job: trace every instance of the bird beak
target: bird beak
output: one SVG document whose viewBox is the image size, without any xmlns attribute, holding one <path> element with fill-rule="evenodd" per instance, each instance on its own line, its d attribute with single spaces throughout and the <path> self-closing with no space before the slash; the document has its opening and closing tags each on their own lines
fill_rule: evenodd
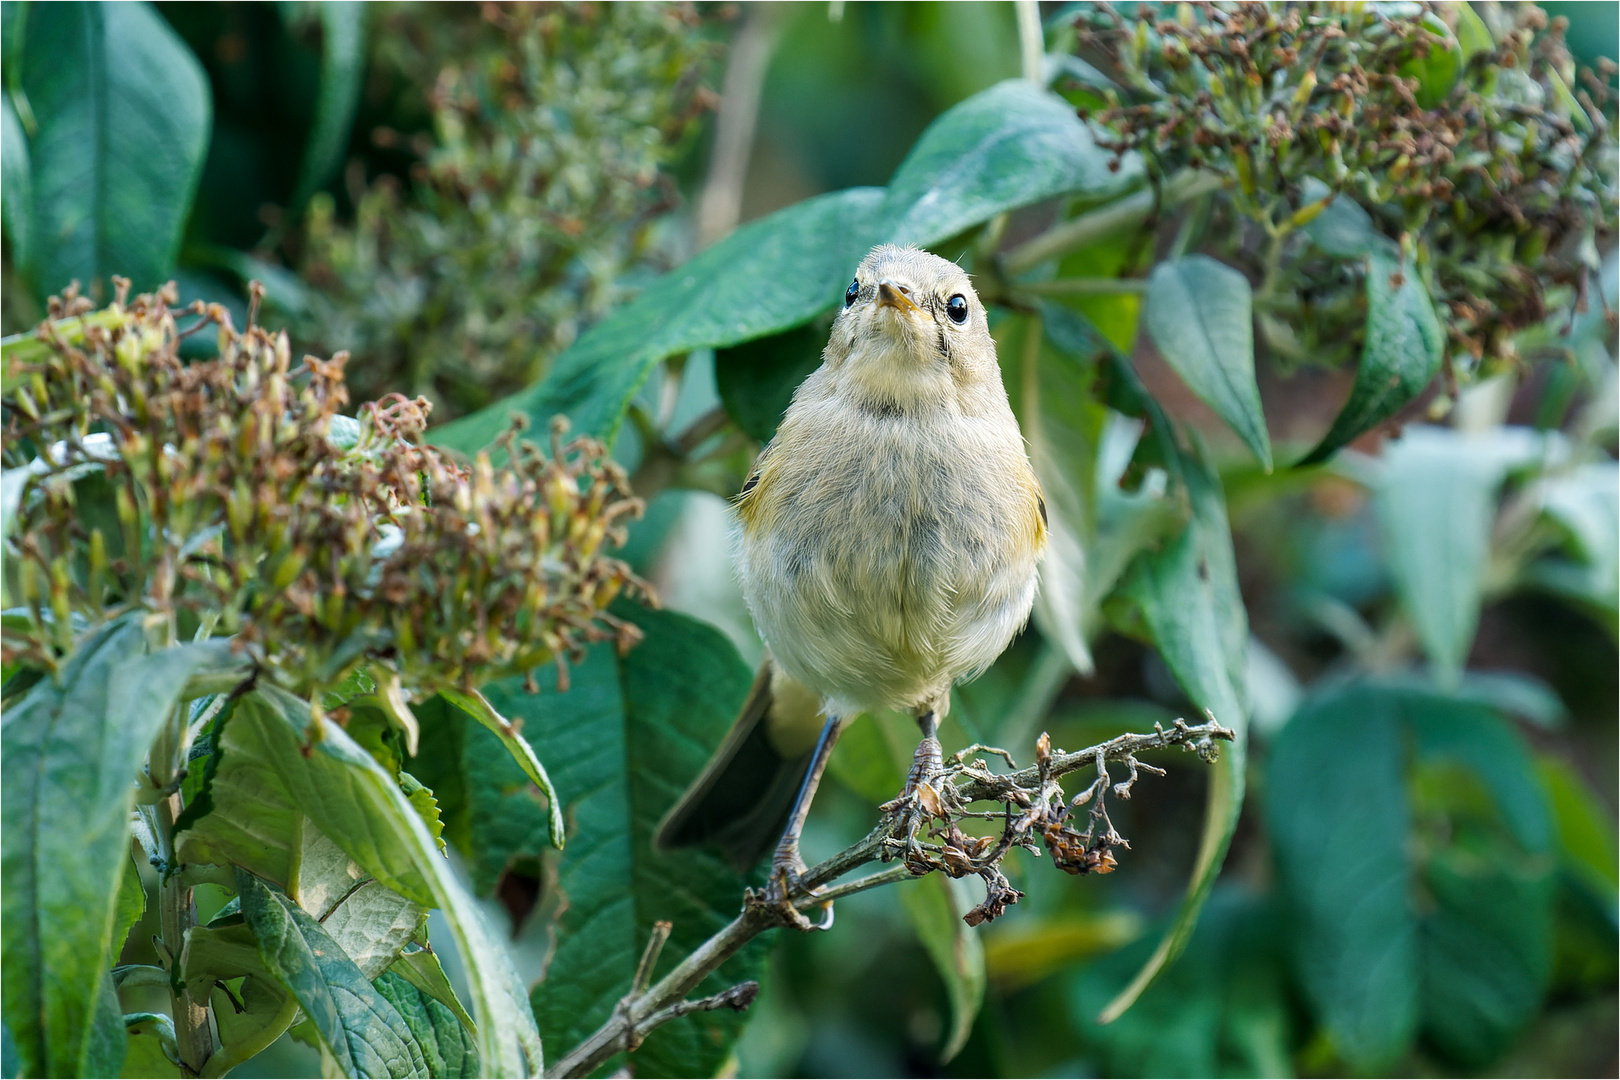
<svg viewBox="0 0 1620 1080">
<path fill-rule="evenodd" d="M 878 284 L 878 307 L 891 307 L 904 314 L 920 312 L 921 310 L 909 297 L 907 290 L 889 280 L 885 279 Z"/>
</svg>

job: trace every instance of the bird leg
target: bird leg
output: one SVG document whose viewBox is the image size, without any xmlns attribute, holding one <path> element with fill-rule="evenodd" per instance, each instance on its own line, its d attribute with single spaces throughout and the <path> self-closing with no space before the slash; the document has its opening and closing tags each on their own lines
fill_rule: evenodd
<svg viewBox="0 0 1620 1080">
<path fill-rule="evenodd" d="M 792 904 L 792 893 L 804 871 L 808 869 L 800 854 L 799 841 L 814 796 L 843 726 L 841 717 L 829 716 L 824 724 L 809 766 L 797 795 L 784 833 L 773 856 L 766 886 L 759 894 L 750 889 L 744 898 L 747 905 L 768 907 L 782 923 L 804 931 L 830 929 L 834 920 L 831 903 L 823 904 L 824 918 L 821 923 L 813 923 Z"/>
<path fill-rule="evenodd" d="M 943 768 L 942 749 L 937 737 L 938 720 L 935 711 L 929 710 L 916 717 L 923 736 L 914 753 L 914 759 L 903 790 L 898 797 L 880 807 L 883 812 L 898 812 L 894 837 L 898 847 L 903 845 L 908 855 L 922 855 L 918 835 L 932 818 L 943 816 L 944 809 L 937 779 Z"/>
</svg>

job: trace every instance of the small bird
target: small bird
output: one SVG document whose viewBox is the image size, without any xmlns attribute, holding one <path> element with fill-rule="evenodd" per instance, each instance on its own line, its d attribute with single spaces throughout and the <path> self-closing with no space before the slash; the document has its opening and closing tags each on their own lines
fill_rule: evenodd
<svg viewBox="0 0 1620 1080">
<path fill-rule="evenodd" d="M 775 436 L 762 452 L 737 501 L 737 569 L 743 594 L 769 652 L 737 720 L 709 765 L 660 825 L 655 842 L 661 849 L 715 842 L 741 867 L 752 866 L 781 830 L 766 896 L 779 901 L 804 865 L 799 854 L 799 831 L 842 726 L 865 710 L 890 709 L 913 713 L 923 733 L 907 790 L 938 765 L 937 723 L 949 709 L 951 687 L 985 670 L 1029 619 L 1046 542 L 1046 506 L 1004 387 L 986 313 L 965 272 L 954 263 L 914 247 L 882 245 L 866 255 L 848 288 L 820 366 L 797 389 Z M 792 911 L 795 925 L 812 925 Z"/>
</svg>

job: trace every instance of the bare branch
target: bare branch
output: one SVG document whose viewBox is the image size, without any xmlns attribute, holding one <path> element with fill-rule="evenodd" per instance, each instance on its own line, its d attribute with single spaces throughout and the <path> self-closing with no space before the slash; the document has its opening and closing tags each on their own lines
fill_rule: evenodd
<svg viewBox="0 0 1620 1080">
<path fill-rule="evenodd" d="M 999 865 L 1014 846 L 1049 854 L 1057 867 L 1070 873 L 1107 873 L 1116 865 L 1109 848 L 1130 846 L 1108 819 L 1105 802 L 1109 790 L 1126 797 L 1141 771 L 1164 772 L 1137 759 L 1144 751 L 1178 746 L 1211 763 L 1218 753 L 1218 741 L 1232 741 L 1234 733 L 1213 721 L 1193 726 L 1178 718 L 1169 730 L 1157 724 L 1153 733 L 1127 734 L 1074 753 L 1053 752 L 1047 735 L 1038 740 L 1035 766 L 1005 774 L 992 773 L 983 759 L 966 760 L 971 753 L 993 754 L 1012 761 L 1005 750 L 975 745 L 935 764 L 936 771 L 920 780 L 921 797 L 912 789 L 890 803 L 878 825 L 858 842 L 798 876 L 787 897 L 795 908 L 808 910 L 863 891 L 940 870 L 955 878 L 977 874 L 985 884 L 986 900 L 963 917 L 972 926 L 998 917 L 1024 895 L 1012 887 Z M 629 993 L 605 1024 L 548 1070 L 547 1077 L 587 1076 L 616 1053 L 634 1049 L 656 1026 L 695 1011 L 725 1007 L 745 1009 L 758 987 L 746 982 L 712 997 L 689 1001 L 687 995 L 757 935 L 784 922 L 781 913 L 769 905 L 745 905 L 741 914 L 695 950 L 660 981 L 640 993 L 668 933 L 656 926 Z M 957 822 L 987 817 L 970 803 L 1004 803 L 1000 837 L 963 834 Z M 1096 777 L 1071 805 L 1058 781 L 1065 774 L 1095 768 Z M 828 888 L 834 882 L 869 862 L 899 860 L 898 865 Z M 1107 770 L 1110 762 L 1125 762 L 1130 777 L 1116 786 Z M 1089 805 L 1088 827 L 1082 832 L 1071 823 L 1072 809 Z"/>
</svg>

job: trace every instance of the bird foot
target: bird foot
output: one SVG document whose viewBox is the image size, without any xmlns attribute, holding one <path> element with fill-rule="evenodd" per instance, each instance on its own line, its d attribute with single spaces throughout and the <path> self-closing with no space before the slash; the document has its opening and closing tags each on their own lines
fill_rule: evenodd
<svg viewBox="0 0 1620 1080">
<path fill-rule="evenodd" d="M 784 840 L 773 857 L 766 884 L 761 890 L 747 889 L 744 896 L 744 908 L 764 912 L 775 924 L 807 932 L 831 929 L 834 919 L 832 901 L 822 903 L 823 919 L 819 922 L 812 921 L 794 905 L 794 892 L 802 892 L 802 875 L 809 869 L 800 856 L 797 843 Z"/>
</svg>

